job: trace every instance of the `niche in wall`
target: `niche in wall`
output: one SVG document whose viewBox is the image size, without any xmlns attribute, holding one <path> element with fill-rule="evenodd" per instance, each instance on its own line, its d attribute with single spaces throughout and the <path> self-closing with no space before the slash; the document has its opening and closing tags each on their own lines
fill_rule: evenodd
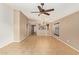
<svg viewBox="0 0 79 59">
<path fill-rule="evenodd" d="M 59 24 L 61 23 L 57 22 L 55 23 L 54 24 L 54 35 L 59 37 Z"/>
</svg>

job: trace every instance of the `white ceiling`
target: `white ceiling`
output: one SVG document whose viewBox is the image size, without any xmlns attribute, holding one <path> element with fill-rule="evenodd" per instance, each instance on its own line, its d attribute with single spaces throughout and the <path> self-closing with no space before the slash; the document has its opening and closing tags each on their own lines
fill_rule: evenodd
<svg viewBox="0 0 79 59">
<path fill-rule="evenodd" d="M 41 4 L 39 3 L 8 3 L 10 4 L 6 4 L 16 9 L 20 10 L 29 18 L 33 20 L 45 20 L 50 22 L 53 21 L 57 20 L 63 17 L 73 13 L 79 10 L 79 4 L 77 3 L 45 3 L 44 8 L 47 9 L 53 8 L 56 10 L 48 13 L 50 13 L 50 16 L 44 15 L 43 14 L 40 16 L 37 15 L 39 14 L 34 14 L 30 12 L 35 11 L 39 11 L 37 7 L 37 6 Z"/>
</svg>

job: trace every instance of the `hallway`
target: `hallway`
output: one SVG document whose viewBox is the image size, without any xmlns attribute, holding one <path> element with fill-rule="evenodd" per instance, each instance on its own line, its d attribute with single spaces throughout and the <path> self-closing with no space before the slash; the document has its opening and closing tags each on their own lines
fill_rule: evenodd
<svg viewBox="0 0 79 59">
<path fill-rule="evenodd" d="M 37 54 L 38 55 L 42 54 L 43 55 L 63 55 L 61 54 L 65 55 L 68 54 L 66 55 L 73 54 L 71 55 L 75 54 L 79 54 L 79 53 L 74 50 L 61 42 L 54 38 L 50 36 L 38 36 L 32 35 L 30 36 L 21 42 L 19 43 L 12 43 L 7 46 L 0 49 L 0 54 L 17 54 L 15 55 L 20 54 L 27 54 L 25 55 L 29 54 L 28 55 L 32 54 L 33 56 L 33 54 L 36 55 Z"/>
</svg>

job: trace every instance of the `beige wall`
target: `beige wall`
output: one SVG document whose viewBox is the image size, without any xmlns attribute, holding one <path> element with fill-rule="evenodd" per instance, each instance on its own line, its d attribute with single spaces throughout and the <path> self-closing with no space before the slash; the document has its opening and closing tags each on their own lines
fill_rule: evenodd
<svg viewBox="0 0 79 59">
<path fill-rule="evenodd" d="M 28 22 L 29 19 L 21 12 L 17 10 L 14 10 L 14 40 L 15 42 L 19 42 L 23 40 L 30 35 L 30 32 L 27 30 L 30 30 Z"/>
<path fill-rule="evenodd" d="M 20 11 L 16 10 L 14 10 L 14 41 L 20 41 Z"/>
<path fill-rule="evenodd" d="M 59 29 L 60 27 L 59 33 L 60 31 L 59 36 L 60 34 L 59 39 L 60 39 L 64 41 L 66 43 L 75 48 L 79 50 L 79 12 L 77 12 L 73 14 L 63 18 L 55 22 L 60 22 Z"/>
<path fill-rule="evenodd" d="M 20 40 L 23 40 L 29 35 L 28 30 L 28 19 L 21 11 L 20 14 Z"/>
<path fill-rule="evenodd" d="M 53 30 L 53 22 L 50 22 L 49 25 L 50 25 L 49 28 L 49 36 L 52 36 Z"/>
</svg>

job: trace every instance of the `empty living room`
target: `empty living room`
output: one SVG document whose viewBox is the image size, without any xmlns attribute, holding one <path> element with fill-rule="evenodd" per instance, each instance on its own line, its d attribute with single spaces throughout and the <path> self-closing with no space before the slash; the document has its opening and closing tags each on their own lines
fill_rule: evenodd
<svg viewBox="0 0 79 59">
<path fill-rule="evenodd" d="M 0 55 L 79 55 L 79 3 L 0 3 Z"/>
</svg>

